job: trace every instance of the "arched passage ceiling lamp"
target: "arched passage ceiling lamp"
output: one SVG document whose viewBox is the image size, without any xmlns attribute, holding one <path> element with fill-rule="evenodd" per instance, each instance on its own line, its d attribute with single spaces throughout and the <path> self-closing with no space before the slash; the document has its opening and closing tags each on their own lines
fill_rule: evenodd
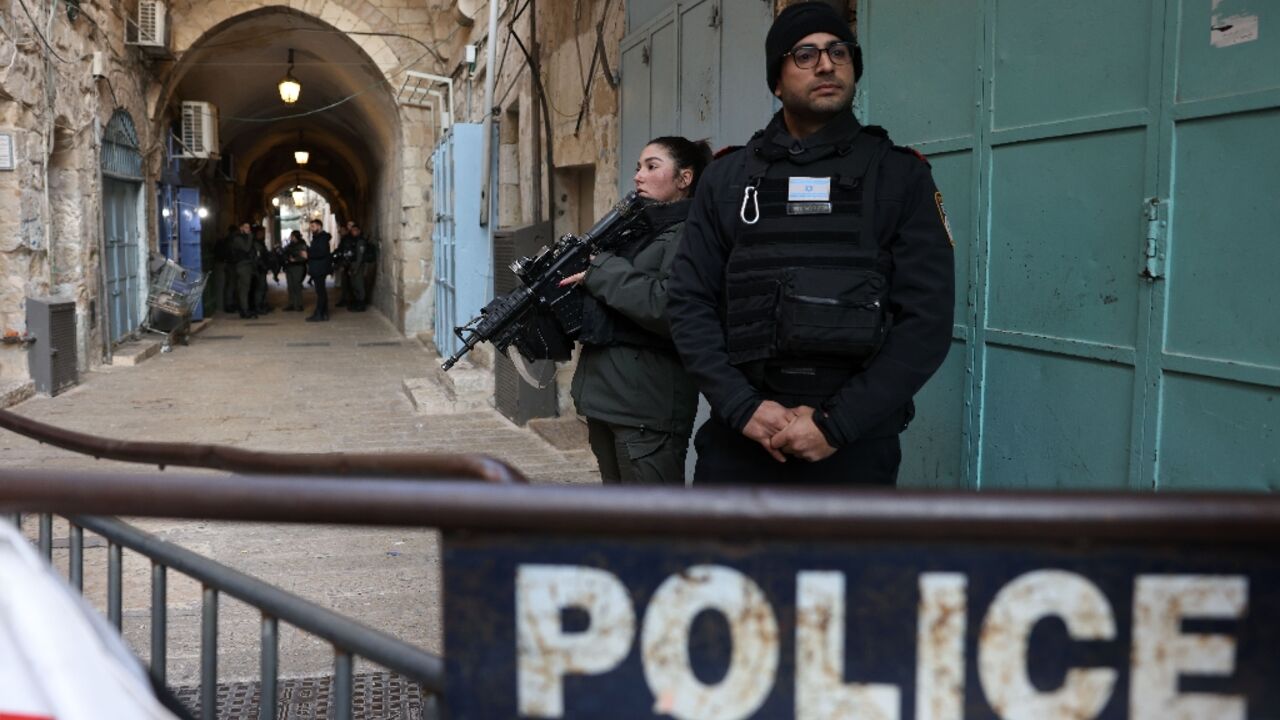
<svg viewBox="0 0 1280 720">
<path fill-rule="evenodd" d="M 299 130 L 299 145 L 298 149 L 294 151 L 294 157 L 297 164 L 301 166 L 305 166 L 309 162 L 310 154 L 305 148 L 303 141 L 303 131 Z"/>
<path fill-rule="evenodd" d="M 300 95 L 301 87 L 300 82 L 292 75 L 292 71 L 294 62 L 294 51 L 291 47 L 288 52 L 288 58 L 289 66 L 285 76 L 278 84 L 279 93 L 282 101 L 287 104 L 292 104 L 296 103 Z"/>
<path fill-rule="evenodd" d="M 307 192 L 300 184 L 296 175 L 295 177 L 295 186 L 292 188 L 291 193 L 292 199 L 295 207 L 301 207 L 305 205 L 307 198 Z"/>
</svg>

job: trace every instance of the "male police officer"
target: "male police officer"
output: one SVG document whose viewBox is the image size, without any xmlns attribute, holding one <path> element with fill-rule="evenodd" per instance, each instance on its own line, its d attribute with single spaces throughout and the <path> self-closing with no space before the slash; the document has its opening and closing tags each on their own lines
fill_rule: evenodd
<svg viewBox="0 0 1280 720">
<path fill-rule="evenodd" d="M 953 308 L 953 249 L 941 201 L 926 162 L 912 151 L 894 147 L 883 130 L 859 125 L 850 110 L 862 65 L 861 52 L 847 23 L 825 2 L 806 2 L 788 7 L 777 18 L 766 39 L 768 83 L 784 107 L 745 147 L 712 164 L 697 192 L 670 283 L 669 317 L 673 336 L 685 364 L 712 405 L 713 417 L 697 432 L 695 483 L 777 482 L 893 485 L 901 457 L 898 436 L 913 415 L 912 397 L 943 361 L 949 347 Z"/>
</svg>

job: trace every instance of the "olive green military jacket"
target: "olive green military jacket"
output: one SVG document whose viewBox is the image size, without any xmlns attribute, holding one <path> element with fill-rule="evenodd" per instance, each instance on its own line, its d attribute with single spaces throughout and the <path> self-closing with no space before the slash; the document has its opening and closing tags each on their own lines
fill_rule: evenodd
<svg viewBox="0 0 1280 720">
<path fill-rule="evenodd" d="M 625 426 L 638 427 L 689 437 L 697 407 L 697 389 L 674 350 L 618 344 L 583 346 L 573 380 L 572 395 L 579 413 L 589 418 Z M 666 316 L 667 299 L 666 282 L 685 223 L 681 222 L 667 228 L 632 260 L 607 252 L 597 254 L 592 260 L 581 287 L 603 303 L 649 331 L 665 337 L 671 337 Z"/>
</svg>

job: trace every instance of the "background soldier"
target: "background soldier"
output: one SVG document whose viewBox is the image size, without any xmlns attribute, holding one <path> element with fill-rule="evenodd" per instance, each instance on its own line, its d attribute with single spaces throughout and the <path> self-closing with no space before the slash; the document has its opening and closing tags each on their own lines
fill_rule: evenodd
<svg viewBox="0 0 1280 720">
<path fill-rule="evenodd" d="M 298 229 L 291 232 L 289 244 L 284 248 L 284 266 L 288 290 L 288 303 L 284 311 L 302 311 L 304 307 L 303 298 L 303 280 L 306 274 L 307 256 L 307 246 Z"/>
<path fill-rule="evenodd" d="M 238 232 L 231 240 L 231 259 L 234 264 L 234 275 L 238 310 L 241 318 L 256 318 L 257 314 L 253 310 L 251 302 L 251 289 L 254 273 L 253 246 L 250 223 L 246 221 L 241 224 Z"/>
<path fill-rule="evenodd" d="M 267 276 L 271 269 L 271 255 L 265 241 L 266 231 L 264 227 L 258 225 L 254 230 L 253 247 L 254 276 L 253 293 L 253 312 L 267 315 L 271 310 L 267 303 Z"/>
<path fill-rule="evenodd" d="M 370 290 L 370 278 L 376 266 L 378 253 L 377 244 L 370 238 L 363 235 L 362 228 L 354 222 L 349 225 L 349 233 L 351 252 L 347 281 L 344 285 L 344 290 L 350 289 L 351 300 L 349 310 L 356 312 L 365 312 L 367 305 L 367 295 Z"/>
<path fill-rule="evenodd" d="M 669 285 L 672 334 L 686 366 L 710 401 L 714 416 L 698 430 L 695 482 L 760 482 L 894 484 L 901 457 L 899 435 L 913 415 L 912 397 L 941 364 L 952 340 L 954 257 L 942 204 L 927 163 L 912 151 L 894 147 L 882 129 L 860 126 L 850 109 L 862 68 L 861 52 L 846 21 L 824 2 L 792 4 L 777 17 L 766 39 L 768 82 L 783 108 L 745 147 L 712 164 L 699 187 Z"/>
<path fill-rule="evenodd" d="M 338 291 L 339 297 L 335 305 L 339 307 L 348 306 L 353 303 L 350 281 L 348 276 L 354 241 L 350 230 L 355 226 L 354 220 L 338 226 L 339 240 L 333 252 L 333 269 L 335 280 L 335 287 Z"/>
<path fill-rule="evenodd" d="M 310 223 L 311 241 L 306 255 L 308 273 L 311 277 L 316 291 L 317 303 L 312 315 L 306 318 L 307 322 L 325 321 L 329 320 L 327 288 L 327 276 L 332 272 L 331 253 L 329 244 L 331 240 L 330 234 L 324 231 L 320 220 L 314 218 Z"/>
</svg>

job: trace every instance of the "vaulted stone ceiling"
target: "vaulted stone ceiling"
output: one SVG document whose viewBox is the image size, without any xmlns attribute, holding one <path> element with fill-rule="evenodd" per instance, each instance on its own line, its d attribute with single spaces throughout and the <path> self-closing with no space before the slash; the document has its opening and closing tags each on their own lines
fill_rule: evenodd
<svg viewBox="0 0 1280 720">
<path fill-rule="evenodd" d="M 309 16 L 276 7 L 241 14 L 211 31 L 176 63 L 169 76 L 170 106 L 176 111 L 180 100 L 210 101 L 219 109 L 221 149 L 233 157 L 238 195 L 246 210 L 265 209 L 273 192 L 292 181 L 298 169 L 292 153 L 301 147 L 312 153 L 304 174 L 321 176 L 325 182 L 310 183 L 339 204 L 358 216 L 367 211 L 371 178 L 376 177 L 378 166 L 398 145 L 394 91 L 368 56 L 342 32 Z M 286 73 L 289 48 L 294 50 L 293 75 L 303 86 L 298 102 L 291 106 L 280 101 L 277 85 Z"/>
</svg>

